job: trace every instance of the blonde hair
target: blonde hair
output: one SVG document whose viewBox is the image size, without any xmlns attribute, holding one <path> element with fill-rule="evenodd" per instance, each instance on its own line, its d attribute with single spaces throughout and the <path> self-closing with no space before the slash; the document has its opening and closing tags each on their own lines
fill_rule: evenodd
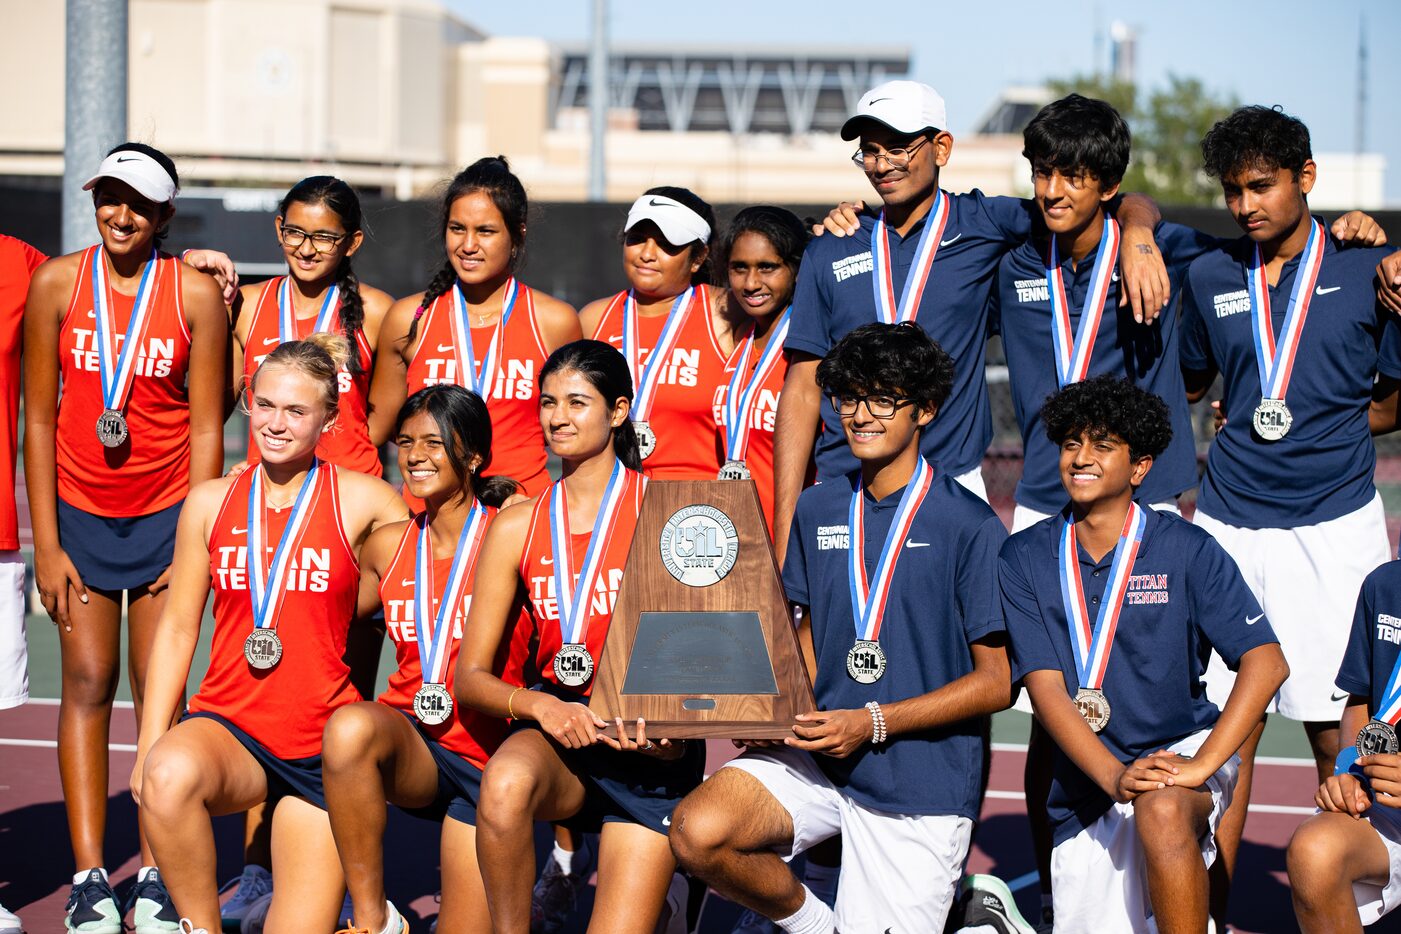
<svg viewBox="0 0 1401 934">
<path fill-rule="evenodd" d="M 339 371 L 347 366 L 351 358 L 350 344 L 344 335 L 327 332 L 317 332 L 302 340 L 283 342 L 267 356 L 254 374 L 249 386 L 250 393 L 255 387 L 258 376 L 267 368 L 276 366 L 296 370 L 310 377 L 322 387 L 323 402 L 330 414 L 338 411 Z"/>
</svg>

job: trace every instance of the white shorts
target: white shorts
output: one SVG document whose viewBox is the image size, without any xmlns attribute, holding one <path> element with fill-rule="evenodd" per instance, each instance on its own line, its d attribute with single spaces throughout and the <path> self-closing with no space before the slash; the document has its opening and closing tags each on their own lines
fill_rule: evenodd
<svg viewBox="0 0 1401 934">
<path fill-rule="evenodd" d="M 1022 531 L 1039 522 L 1051 517 L 1053 514 L 1043 513 L 1018 503 L 1014 508 L 1012 534 Z M 1012 708 L 1024 713 L 1034 714 L 1028 691 L 1024 687 L 1018 694 Z M 1174 500 L 1152 504 L 1152 509 L 1181 516 L 1178 503 Z"/>
<path fill-rule="evenodd" d="M 1052 854 L 1052 892 L 1056 934 L 1100 934 L 1111 931 L 1126 934 L 1156 934 L 1146 875 L 1147 868 L 1136 831 L 1132 804 L 1115 803 L 1101 818 L 1075 836 L 1054 847 Z M 1205 782 L 1213 800 L 1206 833 L 1200 841 L 1201 857 L 1209 868 L 1216 858 L 1215 831 L 1230 804 L 1240 762 L 1235 754 Z M 1207 729 L 1184 739 L 1168 748 L 1186 754 L 1194 754 L 1211 732 Z"/>
<path fill-rule="evenodd" d="M 878 811 L 858 803 L 838 791 L 806 752 L 787 749 L 752 749 L 723 767 L 742 769 L 757 778 L 789 814 L 795 831 L 791 849 L 778 852 L 786 861 L 825 839 L 842 834 L 843 851 L 835 904 L 836 928 L 844 934 L 873 934 L 942 931 L 963 874 L 973 826 L 969 818 L 949 815 L 907 815 Z"/>
<path fill-rule="evenodd" d="M 1389 877 L 1385 885 L 1366 883 L 1353 883 L 1353 892 L 1361 922 L 1365 926 L 1371 925 L 1396 908 L 1401 904 L 1401 812 L 1394 808 L 1373 805 L 1362 816 L 1378 833 L 1388 853 L 1389 865 Z"/>
<path fill-rule="evenodd" d="M 989 501 L 981 466 L 979 466 L 954 478 L 957 482 L 972 492 L 985 502 Z"/>
<path fill-rule="evenodd" d="M 1347 696 L 1334 685 L 1348 641 L 1361 583 L 1370 572 L 1391 559 L 1382 500 L 1378 493 L 1369 504 L 1354 512 L 1326 522 L 1289 529 L 1248 529 L 1228 525 L 1198 510 L 1193 522 L 1210 533 L 1236 562 L 1245 581 L 1264 610 L 1290 667 L 1290 675 L 1266 710 L 1297 720 L 1337 723 Z M 1203 679 L 1209 699 L 1223 709 L 1236 677 L 1214 651 Z"/>
<path fill-rule="evenodd" d="M 0 551 L 0 710 L 22 705 L 28 700 L 27 651 L 25 608 L 25 564 L 19 550 Z"/>
</svg>

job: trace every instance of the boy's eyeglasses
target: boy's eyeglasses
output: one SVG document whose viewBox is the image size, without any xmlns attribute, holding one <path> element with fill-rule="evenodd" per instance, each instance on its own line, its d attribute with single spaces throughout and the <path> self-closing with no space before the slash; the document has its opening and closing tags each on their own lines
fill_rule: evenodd
<svg viewBox="0 0 1401 934">
<path fill-rule="evenodd" d="M 833 407 L 841 417 L 849 417 L 855 415 L 858 406 L 864 402 L 868 412 L 874 419 L 887 420 L 893 417 L 900 408 L 915 404 L 913 399 L 885 394 L 867 395 L 848 395 L 830 394 L 829 399 Z"/>
<path fill-rule="evenodd" d="M 911 159 L 918 149 L 930 141 L 927 137 L 909 146 L 877 151 L 858 150 L 850 156 L 852 161 L 857 167 L 871 172 L 877 168 L 879 159 L 885 161 L 891 169 L 898 171 L 908 168 Z"/>
</svg>

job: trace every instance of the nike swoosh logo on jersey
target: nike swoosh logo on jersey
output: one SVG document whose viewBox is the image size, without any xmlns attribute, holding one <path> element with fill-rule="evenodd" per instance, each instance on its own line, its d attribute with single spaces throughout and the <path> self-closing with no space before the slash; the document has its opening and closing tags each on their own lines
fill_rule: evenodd
<svg viewBox="0 0 1401 934">
<path fill-rule="evenodd" d="M 619 334 L 617 335 L 611 335 L 607 338 L 607 342 L 611 344 L 616 342 L 621 343 L 623 339 L 623 335 Z"/>
<path fill-rule="evenodd" d="M 542 564 L 550 565 L 553 564 L 553 560 L 552 556 L 544 556 L 540 559 Z"/>
<path fill-rule="evenodd" d="M 241 535 L 246 533 L 247 529 L 245 528 L 232 527 L 230 531 L 231 535 Z"/>
<path fill-rule="evenodd" d="M 280 344 L 281 340 L 280 337 L 276 337 L 272 338 L 264 338 L 262 342 L 264 346 L 267 346 Z"/>
<path fill-rule="evenodd" d="M 917 542 L 909 538 L 906 543 L 906 547 L 910 548 L 929 547 L 931 543 L 923 542 Z"/>
<path fill-rule="evenodd" d="M 416 586 L 414 581 L 405 579 L 401 579 L 401 586 L 412 589 Z"/>
<path fill-rule="evenodd" d="M 86 312 L 87 317 L 95 319 L 95 310 L 89 310 Z"/>
<path fill-rule="evenodd" d="M 1315 294 L 1321 296 L 1338 291 L 1343 287 L 1339 286 L 1325 288 L 1320 286 L 1315 289 Z"/>
<path fill-rule="evenodd" d="M 940 246 L 943 247 L 948 246 L 952 244 L 961 238 L 962 234 L 960 233 L 947 240 L 940 240 Z"/>
<path fill-rule="evenodd" d="M 437 352 L 442 353 L 454 353 L 456 348 L 452 345 L 437 344 Z"/>
<path fill-rule="evenodd" d="M 1247 625 L 1253 625 L 1261 619 L 1264 615 L 1264 613 L 1251 617 L 1247 616 L 1245 621 Z"/>
</svg>

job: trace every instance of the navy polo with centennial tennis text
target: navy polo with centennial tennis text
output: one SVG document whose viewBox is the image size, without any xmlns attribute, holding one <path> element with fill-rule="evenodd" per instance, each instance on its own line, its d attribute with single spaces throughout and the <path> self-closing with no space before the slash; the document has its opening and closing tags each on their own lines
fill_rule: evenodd
<svg viewBox="0 0 1401 934">
<path fill-rule="evenodd" d="M 808 607 L 817 667 L 814 689 L 819 710 L 861 710 L 868 701 L 888 703 L 929 693 L 973 671 L 970 643 L 1003 631 L 996 581 L 996 556 L 1007 532 L 989 506 L 945 473 L 937 473 L 915 517 L 893 576 L 878 638 L 888 663 L 883 676 L 873 684 L 860 684 L 847 674 L 847 656 L 857 637 L 849 587 L 849 514 L 852 490 L 860 475 L 854 472 L 845 481 L 834 479 L 804 490 L 798 499 L 782 576 L 789 601 Z M 892 736 L 882 745 L 865 744 L 844 760 L 816 753 L 813 759 L 839 790 L 867 807 L 898 814 L 978 816 L 983 754 L 982 723 L 976 718 L 927 731 Z M 865 491 L 863 552 L 868 579 L 873 579 L 884 542 L 904 488 L 876 501 Z"/>
<path fill-rule="evenodd" d="M 1361 697 L 1368 697 L 1368 713 L 1374 717 L 1380 712 L 1389 677 L 1401 650 L 1401 561 L 1391 561 L 1372 571 L 1364 581 L 1360 591 L 1348 644 L 1335 683 L 1340 690 Z M 1344 744 L 1351 743 L 1352 737 L 1343 737 Z"/>
<path fill-rule="evenodd" d="M 1058 448 L 1046 435 L 1040 412 L 1046 399 L 1059 389 L 1052 332 L 1052 312 L 1043 244 L 1029 239 L 1004 257 L 999 267 L 992 317 L 994 332 L 1001 332 L 1014 408 L 1023 441 L 1025 466 L 1014 497 L 1019 504 L 1042 513 L 1057 513 L 1068 499 L 1060 477 Z M 1168 502 L 1197 484 L 1196 449 L 1179 360 L 1178 301 L 1171 301 L 1149 325 L 1134 321 L 1131 306 L 1119 307 L 1119 277 L 1116 271 L 1109 285 L 1105 305 L 1089 362 L 1087 378 L 1106 375 L 1129 380 L 1165 400 L 1171 412 L 1172 439 L 1167 449 L 1157 459 L 1135 498 L 1144 503 Z M 1172 294 L 1176 296 L 1189 263 L 1221 241 L 1181 225 L 1163 222 L 1155 228 L 1155 238 L 1167 269 Z M 1080 325 L 1085 299 L 1093 283 L 1093 252 L 1073 268 L 1069 256 L 1061 262 L 1073 335 Z"/>
<path fill-rule="evenodd" d="M 1374 498 L 1375 451 L 1367 417 L 1376 373 L 1401 378 L 1401 336 L 1395 318 L 1375 301 L 1374 269 L 1390 248 L 1340 248 L 1329 235 L 1285 399 L 1293 420 L 1287 435 L 1274 443 L 1260 439 L 1253 430 L 1252 415 L 1261 398 L 1246 272 L 1256 245 L 1244 236 L 1202 256 L 1190 266 L 1183 291 L 1182 368 L 1189 370 L 1217 370 L 1223 375 L 1226 422 L 1211 447 L 1197 505 L 1209 516 L 1237 527 L 1284 528 L 1321 523 L 1359 510 Z M 1284 264 L 1277 284 L 1269 289 L 1274 334 L 1279 336 L 1301 259 L 1298 255 Z"/>
<path fill-rule="evenodd" d="M 992 437 L 992 423 L 984 369 L 988 328 L 987 305 L 999 257 L 1030 235 L 1033 203 L 1007 197 L 988 197 L 976 190 L 965 194 L 944 194 L 950 201 L 948 217 L 915 320 L 955 362 L 952 391 L 936 419 L 921 435 L 921 453 L 939 468 L 957 476 L 979 467 Z M 845 335 L 860 326 L 878 321 L 871 248 L 875 218 L 862 215 L 857 233 L 840 239 L 829 234 L 814 238 L 806 249 L 796 285 L 791 323 L 784 350 L 805 352 L 821 358 Z M 817 442 L 816 463 L 819 478 L 832 479 L 854 470 L 858 464 L 847 445 L 839 418 L 825 397 L 821 404 L 823 431 Z M 927 217 L 916 223 L 903 238 L 888 226 L 893 286 L 898 302 L 909 273 Z"/>
<path fill-rule="evenodd" d="M 1124 764 L 1213 726 L 1221 712 L 1206 696 L 1201 678 L 1213 647 L 1233 671 L 1247 651 L 1278 640 L 1233 560 L 1209 534 L 1173 514 L 1146 509 L 1146 528 L 1129 580 L 1102 687 L 1111 708 L 1110 721 L 1098 736 L 1115 758 Z M 1063 514 L 1046 519 L 1010 537 L 1001 549 L 999 574 L 1003 612 L 1008 632 L 1014 684 L 1038 669 L 1061 672 L 1068 696 L 1073 697 L 1080 686 L 1061 593 L 1060 551 Z M 1091 825 L 1111 807 L 1113 801 L 1067 757 L 1057 750 L 1048 808 L 1057 845 Z M 1113 560 L 1113 549 L 1096 562 L 1080 546 L 1079 565 L 1091 625 L 1097 619 Z"/>
</svg>

